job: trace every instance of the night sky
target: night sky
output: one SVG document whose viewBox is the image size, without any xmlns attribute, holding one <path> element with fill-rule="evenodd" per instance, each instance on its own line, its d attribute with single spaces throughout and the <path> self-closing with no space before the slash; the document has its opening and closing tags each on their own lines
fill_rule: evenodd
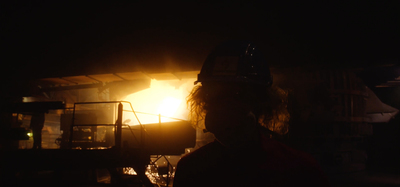
<svg viewBox="0 0 400 187">
<path fill-rule="evenodd" d="M 373 67 L 378 65 L 399 63 L 400 4 L 395 1 L 361 1 L 341 3 L 271 3 L 267 1 L 230 1 L 214 3 L 177 2 L 121 3 L 88 3 L 59 3 L 42 1 L 38 3 L 29 2 L 9 3 L 1 3 L 2 62 L 9 66 L 2 68 L 3 73 L 13 73 L 14 78 L 36 78 L 132 71 L 170 71 L 199 70 L 209 51 L 220 42 L 231 39 L 245 39 L 253 41 L 263 50 L 271 67 L 315 66 L 328 67 Z"/>
</svg>

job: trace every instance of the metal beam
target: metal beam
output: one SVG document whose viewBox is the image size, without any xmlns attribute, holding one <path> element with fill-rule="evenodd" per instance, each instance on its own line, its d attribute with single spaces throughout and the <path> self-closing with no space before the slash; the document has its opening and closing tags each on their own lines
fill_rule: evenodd
<svg viewBox="0 0 400 187">
<path fill-rule="evenodd" d="M 40 89 L 42 93 L 43 92 L 58 91 L 72 90 L 81 89 L 99 88 L 104 86 L 103 83 L 97 83 L 93 84 L 84 84 L 80 85 L 66 86 L 61 86 L 49 87 L 45 87 Z"/>
</svg>

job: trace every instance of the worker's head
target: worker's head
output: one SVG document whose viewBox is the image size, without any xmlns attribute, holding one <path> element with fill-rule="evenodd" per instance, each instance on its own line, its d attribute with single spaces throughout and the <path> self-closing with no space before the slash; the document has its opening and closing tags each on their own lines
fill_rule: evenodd
<svg viewBox="0 0 400 187">
<path fill-rule="evenodd" d="M 190 107 L 192 121 L 197 124 L 205 118 L 205 126 L 198 126 L 212 132 L 221 143 L 229 144 L 238 141 L 242 141 L 246 139 L 246 132 L 255 130 L 261 125 L 269 129 L 278 133 L 283 134 L 287 132 L 287 122 L 289 115 L 286 109 L 286 99 L 287 93 L 276 87 L 272 86 L 272 77 L 270 73 L 268 65 L 263 57 L 260 50 L 251 42 L 243 41 L 230 41 L 221 44 L 214 49 L 207 58 L 203 66 L 196 82 L 198 84 L 192 91 L 188 98 L 188 103 Z"/>
</svg>

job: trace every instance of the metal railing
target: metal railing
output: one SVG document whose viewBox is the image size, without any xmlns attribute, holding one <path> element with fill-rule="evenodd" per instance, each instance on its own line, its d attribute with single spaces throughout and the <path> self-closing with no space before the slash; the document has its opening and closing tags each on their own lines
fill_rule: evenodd
<svg viewBox="0 0 400 187">
<path fill-rule="evenodd" d="M 121 148 L 122 142 L 121 143 L 122 137 L 122 127 L 128 127 L 132 134 L 134 138 L 138 141 L 141 148 L 143 149 L 145 144 L 145 135 L 149 137 L 149 135 L 137 115 L 137 113 L 142 114 L 156 116 L 159 118 L 159 123 L 161 126 L 161 118 L 168 118 L 174 120 L 181 121 L 185 121 L 182 119 L 165 116 L 160 115 L 162 114 L 154 114 L 143 112 L 139 112 L 134 110 L 132 104 L 128 101 L 104 101 L 102 102 L 80 102 L 74 103 L 74 107 L 71 109 L 73 110 L 72 115 L 72 123 L 70 128 L 69 147 L 72 148 L 73 137 L 74 127 L 83 126 L 81 127 L 87 126 L 85 127 L 96 126 L 112 126 L 117 130 L 114 131 L 115 147 L 117 148 Z M 117 119 L 115 123 L 111 124 L 112 123 L 102 124 L 75 124 L 75 116 L 77 108 L 77 105 L 89 105 L 91 104 L 118 104 Z M 137 139 L 132 129 L 129 125 L 122 124 L 123 112 L 132 112 L 137 121 L 140 126 L 140 143 Z M 122 104 L 128 104 L 129 109 L 124 109 Z"/>
<path fill-rule="evenodd" d="M 127 101 L 107 101 L 103 102 L 80 102 L 74 103 L 72 118 L 72 123 L 70 127 L 69 147 L 72 148 L 73 138 L 74 127 L 83 126 L 113 126 L 116 130 L 114 131 L 115 145 L 116 148 L 119 149 L 121 148 L 122 140 L 121 135 L 122 137 L 122 121 L 123 113 L 124 111 L 128 111 L 133 113 L 140 126 L 141 136 L 141 140 L 140 144 L 141 148 L 143 148 L 145 139 L 144 134 L 145 134 L 145 130 L 142 124 L 136 114 L 136 113 L 133 108 L 131 103 Z M 75 124 L 75 120 L 76 108 L 77 105 L 88 105 L 90 104 L 118 104 L 117 117 L 117 121 L 113 124 Z M 124 110 L 123 107 L 123 103 L 129 104 L 129 106 L 131 110 Z M 133 135 L 132 129 L 128 126 L 132 133 Z"/>
</svg>

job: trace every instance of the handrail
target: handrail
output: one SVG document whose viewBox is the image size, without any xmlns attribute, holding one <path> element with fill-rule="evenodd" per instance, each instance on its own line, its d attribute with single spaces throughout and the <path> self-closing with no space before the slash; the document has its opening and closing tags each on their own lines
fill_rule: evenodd
<svg viewBox="0 0 400 187">
<path fill-rule="evenodd" d="M 73 124 L 75 125 L 71 125 L 74 126 L 115 126 L 115 124 Z"/>
<path fill-rule="evenodd" d="M 144 127 L 142 123 L 140 121 L 136 113 L 144 114 L 149 115 L 161 117 L 180 121 L 185 121 L 182 119 L 172 117 L 164 116 L 160 114 L 154 114 L 143 112 L 139 112 L 134 110 L 131 102 L 127 101 L 100 101 L 98 102 L 78 102 L 74 103 L 73 111 L 73 117 L 71 127 L 70 138 L 69 142 L 71 146 L 73 135 L 72 137 L 73 130 L 71 129 L 75 126 L 114 126 L 117 124 L 108 124 L 110 125 L 104 124 L 99 124 L 95 125 L 89 124 L 74 124 L 75 122 L 74 118 L 75 118 L 76 105 L 80 105 L 99 104 L 120 104 L 124 103 L 125 104 L 129 104 L 130 110 L 125 110 L 123 108 L 121 112 L 133 112 L 134 115 L 140 126 L 141 131 L 141 135 L 142 141 L 141 139 L 142 148 L 144 148 L 144 143 L 145 139 L 144 138 L 145 134 L 149 135 L 147 131 Z M 129 127 L 132 133 L 133 133 L 130 127 Z M 136 137 L 135 138 L 137 141 Z"/>
<path fill-rule="evenodd" d="M 136 114 L 131 103 L 127 101 L 120 101 L 123 102 L 128 103 L 130 106 L 140 126 L 141 130 L 141 148 L 144 149 L 145 142 L 144 142 L 145 140 L 144 136 L 145 132 L 148 136 L 148 134 L 146 130 L 143 126 Z"/>
<path fill-rule="evenodd" d="M 123 104 L 121 103 L 126 103 L 130 104 L 132 110 L 134 113 L 131 103 L 126 101 L 101 101 L 99 102 L 78 102 L 74 103 L 73 111 L 72 116 L 72 123 L 70 128 L 70 132 L 69 147 L 72 148 L 73 134 L 73 127 L 78 126 L 104 126 L 104 124 L 102 125 L 80 124 L 78 125 L 75 124 L 75 119 L 76 105 L 96 104 L 102 104 L 113 103 L 117 104 L 118 102 L 121 106 Z M 142 125 L 136 115 L 135 113 L 135 115 L 136 117 L 139 122 L 141 129 L 143 129 Z M 111 126 L 115 126 L 117 129 L 118 125 L 117 127 L 118 120 L 117 123 L 113 125 L 109 125 Z M 121 140 L 117 140 L 117 136 L 115 136 L 115 139 L 116 143 Z M 121 112 L 121 116 L 123 111 L 123 110 L 117 109 Z M 141 133 L 143 138 L 143 130 Z M 144 145 L 143 142 L 142 140 L 142 145 Z M 123 120 L 122 119 L 118 119 L 121 120 Z M 123 125 L 121 124 L 120 124 L 121 126 Z M 120 118 L 120 116 L 118 117 Z M 106 126 L 108 126 L 107 124 Z M 121 138 L 120 136 L 119 138 Z M 120 141 L 119 143 L 121 143 Z"/>
<path fill-rule="evenodd" d="M 131 133 L 137 142 L 139 142 L 135 135 L 134 134 L 132 128 L 128 125 L 122 125 L 124 126 L 128 126 L 129 129 Z"/>
</svg>

